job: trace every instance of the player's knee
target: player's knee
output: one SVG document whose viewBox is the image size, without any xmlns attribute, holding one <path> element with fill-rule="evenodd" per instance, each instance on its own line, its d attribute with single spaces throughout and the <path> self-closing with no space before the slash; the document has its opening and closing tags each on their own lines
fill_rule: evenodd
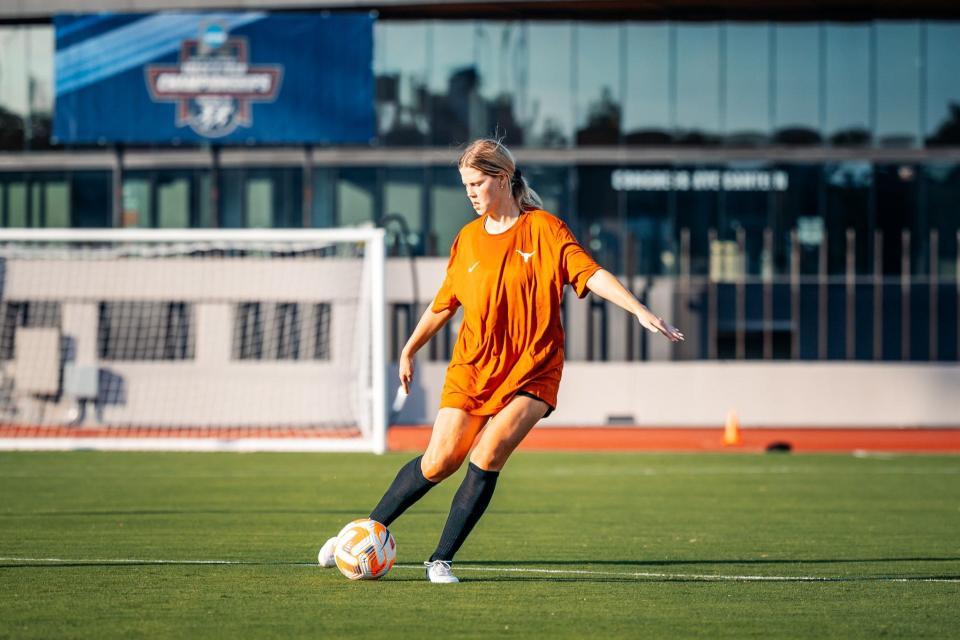
<svg viewBox="0 0 960 640">
<path fill-rule="evenodd" d="M 428 453 L 423 456 L 421 463 L 421 470 L 425 478 L 433 482 L 438 482 L 454 474 L 461 466 L 465 456 L 453 453 L 434 455 Z"/>
<path fill-rule="evenodd" d="M 512 449 L 505 445 L 498 444 L 492 447 L 479 447 L 470 455 L 470 462 L 484 470 L 491 471 L 497 471 L 501 470 L 510 454 Z"/>
</svg>

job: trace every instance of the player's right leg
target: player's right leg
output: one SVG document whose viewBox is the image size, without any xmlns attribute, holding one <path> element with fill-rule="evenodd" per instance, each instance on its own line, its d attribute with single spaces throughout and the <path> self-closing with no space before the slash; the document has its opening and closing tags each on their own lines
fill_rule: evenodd
<svg viewBox="0 0 960 640">
<path fill-rule="evenodd" d="M 441 408 L 438 413 L 425 454 L 415 458 L 402 467 L 386 492 L 371 513 L 370 518 L 388 526 L 407 509 L 419 500 L 434 486 L 457 471 L 465 459 L 477 435 L 487 421 L 486 416 L 475 416 L 457 408 Z M 318 561 L 321 566 L 330 567 L 336 565 L 333 558 L 336 541 L 335 537 L 325 542 L 318 555 Z"/>
</svg>

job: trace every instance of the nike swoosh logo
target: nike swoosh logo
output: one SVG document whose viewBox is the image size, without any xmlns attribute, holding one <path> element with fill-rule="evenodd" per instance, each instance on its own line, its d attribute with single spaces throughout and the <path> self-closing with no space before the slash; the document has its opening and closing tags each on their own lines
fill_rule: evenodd
<svg viewBox="0 0 960 640">
<path fill-rule="evenodd" d="M 478 260 L 477 262 L 476 262 L 468 268 L 468 273 L 472 273 L 474 270 L 480 263 Z"/>
<path fill-rule="evenodd" d="M 532 256 L 536 253 L 536 250 L 533 251 L 528 253 L 524 253 L 518 249 L 515 251 L 520 254 L 523 258 L 524 259 L 524 263 L 527 263 Z"/>
</svg>

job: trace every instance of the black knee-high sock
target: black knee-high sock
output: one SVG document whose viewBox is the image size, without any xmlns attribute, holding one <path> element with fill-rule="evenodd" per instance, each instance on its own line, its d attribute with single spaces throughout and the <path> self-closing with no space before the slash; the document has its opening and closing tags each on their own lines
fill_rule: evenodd
<svg viewBox="0 0 960 640">
<path fill-rule="evenodd" d="M 424 477 L 421 468 L 421 462 L 422 456 L 418 456 L 401 468 L 393 482 L 370 515 L 371 519 L 388 526 L 407 509 L 425 495 L 431 488 L 437 484 Z"/>
<path fill-rule="evenodd" d="M 466 475 L 453 500 L 450 511 L 437 548 L 430 558 L 430 561 L 440 560 L 451 561 L 488 506 L 495 489 L 499 472 L 484 470 L 470 462 Z"/>
</svg>

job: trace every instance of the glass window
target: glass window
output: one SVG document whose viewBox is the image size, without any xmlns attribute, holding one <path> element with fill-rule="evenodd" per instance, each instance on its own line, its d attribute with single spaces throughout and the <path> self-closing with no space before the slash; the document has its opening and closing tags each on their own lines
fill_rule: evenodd
<svg viewBox="0 0 960 640">
<path fill-rule="evenodd" d="M 21 228 L 29 226 L 27 212 L 27 182 L 23 176 L 14 174 L 5 177 L 4 202 L 4 225 L 13 228 Z"/>
<path fill-rule="evenodd" d="M 426 24 L 421 22 L 377 21 L 374 26 L 375 42 L 374 71 L 376 79 L 376 109 L 380 142 L 386 145 L 413 146 L 425 144 L 428 127 L 427 51 L 428 41 Z"/>
<path fill-rule="evenodd" d="M 441 146 L 461 144 L 486 131 L 479 87 L 479 77 L 474 56 L 475 50 L 474 41 L 476 32 L 473 21 L 435 21 L 430 26 L 431 47 L 429 92 L 430 108 L 430 140 L 433 145 Z"/>
<path fill-rule="evenodd" d="M 122 190 L 122 198 L 121 227 L 128 228 L 144 228 L 151 226 L 152 214 L 151 180 L 150 176 L 142 177 L 136 174 L 128 174 L 124 176 Z"/>
<path fill-rule="evenodd" d="M 957 63 L 960 59 L 960 22 L 929 22 L 926 26 L 926 128 L 925 132 L 927 144 L 932 146 L 947 145 L 960 145 L 960 76 L 957 72 Z"/>
<path fill-rule="evenodd" d="M 129 171 L 124 173 L 123 184 L 123 210 L 121 216 L 121 227 L 184 228 L 209 226 L 209 172 L 205 170 L 179 170 Z M 227 201 L 231 203 L 236 199 L 230 196 Z"/>
<path fill-rule="evenodd" d="M 518 145 L 524 143 L 524 133 L 520 118 L 527 108 L 523 101 L 527 97 L 524 89 L 528 80 L 526 44 L 526 29 L 518 22 L 496 22 L 484 21 L 476 24 L 476 67 L 478 71 L 483 111 L 477 114 L 479 130 L 474 135 L 488 135 L 493 132 L 505 136 L 504 143 Z"/>
<path fill-rule="evenodd" d="M 165 228 L 189 228 L 190 202 L 190 185 L 188 180 L 185 176 L 158 183 L 158 227 Z"/>
<path fill-rule="evenodd" d="M 13 150 L 20 150 L 25 148 L 25 131 L 29 114 L 28 79 L 29 74 L 27 60 L 28 28 L 19 26 L 0 27 L 0 149 Z"/>
<path fill-rule="evenodd" d="M 369 167 L 348 167 L 340 170 L 337 185 L 336 201 L 337 209 L 337 226 L 355 226 L 365 223 L 375 222 L 379 216 L 378 196 L 379 197 L 377 169 Z"/>
<path fill-rule="evenodd" d="M 279 168 L 246 168 L 222 170 L 220 174 L 220 225 L 225 228 L 247 227 L 252 228 L 286 228 L 302 226 L 302 168 L 283 167 Z M 177 191 L 168 191 L 165 218 L 176 220 L 183 218 L 177 211 Z M 159 199 L 168 180 L 158 185 L 158 206 L 165 205 Z M 161 226 L 167 226 L 161 219 Z"/>
<path fill-rule="evenodd" d="M 25 133 L 28 149 L 45 149 L 51 146 L 52 121 L 54 104 L 53 60 L 54 52 L 54 31 L 52 25 L 22 27 L 25 32 L 28 118 Z"/>
<path fill-rule="evenodd" d="M 697 25 L 684 23 L 676 26 L 676 122 L 678 141 L 689 144 L 712 144 L 717 142 L 720 130 L 720 27 L 715 24 Z"/>
<path fill-rule="evenodd" d="M 244 186 L 245 191 L 244 196 L 245 205 L 247 213 L 246 226 L 252 228 L 271 228 L 274 214 L 273 206 L 274 200 L 274 185 L 270 178 L 260 177 L 251 177 L 246 180 Z"/>
<path fill-rule="evenodd" d="M 65 179 L 44 183 L 42 192 L 44 208 L 43 221 L 43 226 L 50 228 L 70 228 L 70 208 L 71 190 L 70 185 Z"/>
<path fill-rule="evenodd" d="M 524 113 L 524 119 L 527 124 L 527 143 L 542 147 L 565 146 L 571 143 L 574 128 L 571 61 L 573 46 L 572 28 L 569 23 L 546 23 L 532 22 L 527 24 L 528 36 L 529 74 L 524 103 L 527 109 Z"/>
<path fill-rule="evenodd" d="M 384 187 L 384 217 L 391 217 L 392 221 L 386 225 L 388 231 L 386 241 L 389 252 L 404 255 L 408 249 L 415 255 L 423 254 L 425 240 L 423 208 L 425 173 L 423 169 L 391 167 L 385 170 Z M 406 237 L 400 237 L 404 232 Z"/>
<path fill-rule="evenodd" d="M 821 28 L 817 25 L 778 25 L 775 29 L 775 116 L 776 142 L 783 144 L 815 144 L 821 142 L 820 103 L 820 62 L 821 58 L 820 41 Z"/>
<path fill-rule="evenodd" d="M 726 139 L 729 144 L 750 146 L 762 144 L 768 140 L 771 126 L 770 77 L 770 27 L 766 24 L 744 24 L 732 23 L 724 26 L 724 38 L 725 52 L 723 94 Z"/>
<path fill-rule="evenodd" d="M 312 172 L 312 187 L 311 191 L 312 203 L 312 209 L 311 226 L 315 228 L 322 228 L 335 226 L 334 215 L 334 209 L 336 182 L 336 170 L 332 168 L 323 168 L 313 167 Z"/>
<path fill-rule="evenodd" d="M 670 27 L 664 23 L 639 24 L 631 23 L 626 26 L 626 82 L 623 113 L 623 129 L 625 141 L 629 144 L 668 144 L 672 139 L 669 69 L 670 51 Z"/>
<path fill-rule="evenodd" d="M 437 255 L 444 256 L 448 255 L 454 238 L 463 226 L 476 218 L 476 214 L 470 205 L 458 171 L 451 167 L 432 167 L 430 206 L 433 238 L 431 242 Z"/>
<path fill-rule="evenodd" d="M 856 146 L 869 144 L 871 137 L 870 107 L 871 47 L 870 26 L 861 24 L 828 24 L 825 29 L 826 47 L 825 112 L 825 132 L 830 143 L 837 146 Z"/>
<path fill-rule="evenodd" d="M 876 134 L 878 145 L 888 147 L 914 147 L 919 140 L 920 102 L 920 28 L 918 22 L 879 22 L 874 25 L 876 44 L 876 75 L 877 79 L 876 96 Z"/>
<path fill-rule="evenodd" d="M 17 150 L 49 147 L 53 104 L 53 29 L 49 25 L 0 27 L 0 149 Z"/>
<path fill-rule="evenodd" d="M 615 145 L 619 143 L 620 135 L 622 82 L 621 73 L 621 26 L 615 25 L 580 23 L 576 28 L 577 60 L 576 64 L 577 128 L 577 145 Z"/>
</svg>

